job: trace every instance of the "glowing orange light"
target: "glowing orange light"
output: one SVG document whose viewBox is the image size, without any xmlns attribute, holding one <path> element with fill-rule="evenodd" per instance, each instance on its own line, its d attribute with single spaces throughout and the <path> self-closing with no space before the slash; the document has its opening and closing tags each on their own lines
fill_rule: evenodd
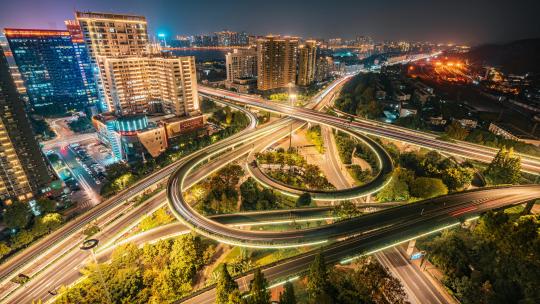
<svg viewBox="0 0 540 304">
<path fill-rule="evenodd" d="M 69 32 L 61 30 L 50 30 L 28 29 L 20 29 L 6 28 L 4 32 L 6 37 L 27 37 L 50 36 L 70 36 Z"/>
<path fill-rule="evenodd" d="M 436 64 L 436 66 L 440 66 L 443 64 L 441 62 L 437 61 Z"/>
</svg>

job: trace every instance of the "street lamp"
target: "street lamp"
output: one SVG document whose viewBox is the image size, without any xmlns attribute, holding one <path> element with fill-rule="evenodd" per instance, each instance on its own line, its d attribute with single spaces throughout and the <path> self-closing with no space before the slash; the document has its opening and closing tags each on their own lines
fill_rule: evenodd
<svg viewBox="0 0 540 304">
<path fill-rule="evenodd" d="M 93 249 L 98 245 L 99 241 L 96 239 L 90 239 L 83 241 L 82 245 L 80 248 L 81 250 L 90 252 L 96 266 L 97 271 L 103 288 L 104 289 L 109 302 L 110 303 L 112 304 L 113 302 L 108 288 L 103 277 L 103 275 L 100 269 Z"/>
<path fill-rule="evenodd" d="M 288 88 L 288 96 L 289 102 L 291 107 L 294 106 L 294 101 L 296 100 L 297 96 L 296 94 L 292 93 L 292 89 L 294 86 L 294 84 L 293 83 L 289 83 Z M 289 151 L 291 151 L 292 147 L 292 129 L 293 121 L 291 121 L 290 126 L 290 138 L 289 147 Z"/>
</svg>

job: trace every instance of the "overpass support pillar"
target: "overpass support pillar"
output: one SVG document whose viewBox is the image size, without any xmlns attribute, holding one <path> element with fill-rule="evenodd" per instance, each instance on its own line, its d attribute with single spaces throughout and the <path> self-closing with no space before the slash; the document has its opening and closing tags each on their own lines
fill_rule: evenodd
<svg viewBox="0 0 540 304">
<path fill-rule="evenodd" d="M 416 241 L 416 239 L 414 239 L 409 241 L 406 253 L 408 258 L 410 258 L 414 252 Z"/>
<path fill-rule="evenodd" d="M 523 214 L 530 214 L 533 207 L 536 202 L 540 202 L 540 200 L 532 200 L 528 202 L 527 202 L 524 211 L 523 209 Z"/>
</svg>

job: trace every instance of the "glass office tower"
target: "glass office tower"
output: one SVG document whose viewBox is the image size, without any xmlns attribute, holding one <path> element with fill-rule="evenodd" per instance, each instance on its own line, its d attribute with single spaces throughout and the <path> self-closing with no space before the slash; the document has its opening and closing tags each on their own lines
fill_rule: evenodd
<svg viewBox="0 0 540 304">
<path fill-rule="evenodd" d="M 36 114 L 45 115 L 63 114 L 72 110 L 84 110 L 89 104 L 89 96 L 81 71 L 77 48 L 74 47 L 71 35 L 68 31 L 54 30 L 10 29 L 5 29 L 5 34 L 17 65 L 24 81 L 31 106 Z"/>
</svg>

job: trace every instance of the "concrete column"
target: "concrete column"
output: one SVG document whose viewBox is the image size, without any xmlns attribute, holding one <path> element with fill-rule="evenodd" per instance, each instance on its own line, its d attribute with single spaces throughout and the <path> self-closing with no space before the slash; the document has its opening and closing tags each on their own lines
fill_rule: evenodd
<svg viewBox="0 0 540 304">
<path fill-rule="evenodd" d="M 525 210 L 524 208 L 523 213 L 524 215 L 532 213 L 531 212 L 532 208 L 537 201 L 536 200 L 532 200 L 526 203 L 526 205 Z"/>
<path fill-rule="evenodd" d="M 370 194 L 366 196 L 365 197 L 365 203 L 367 204 L 371 202 L 371 194 Z"/>
<path fill-rule="evenodd" d="M 411 257 L 414 252 L 416 241 L 416 239 L 414 239 L 409 241 L 406 253 L 408 258 L 412 258 Z"/>
</svg>

